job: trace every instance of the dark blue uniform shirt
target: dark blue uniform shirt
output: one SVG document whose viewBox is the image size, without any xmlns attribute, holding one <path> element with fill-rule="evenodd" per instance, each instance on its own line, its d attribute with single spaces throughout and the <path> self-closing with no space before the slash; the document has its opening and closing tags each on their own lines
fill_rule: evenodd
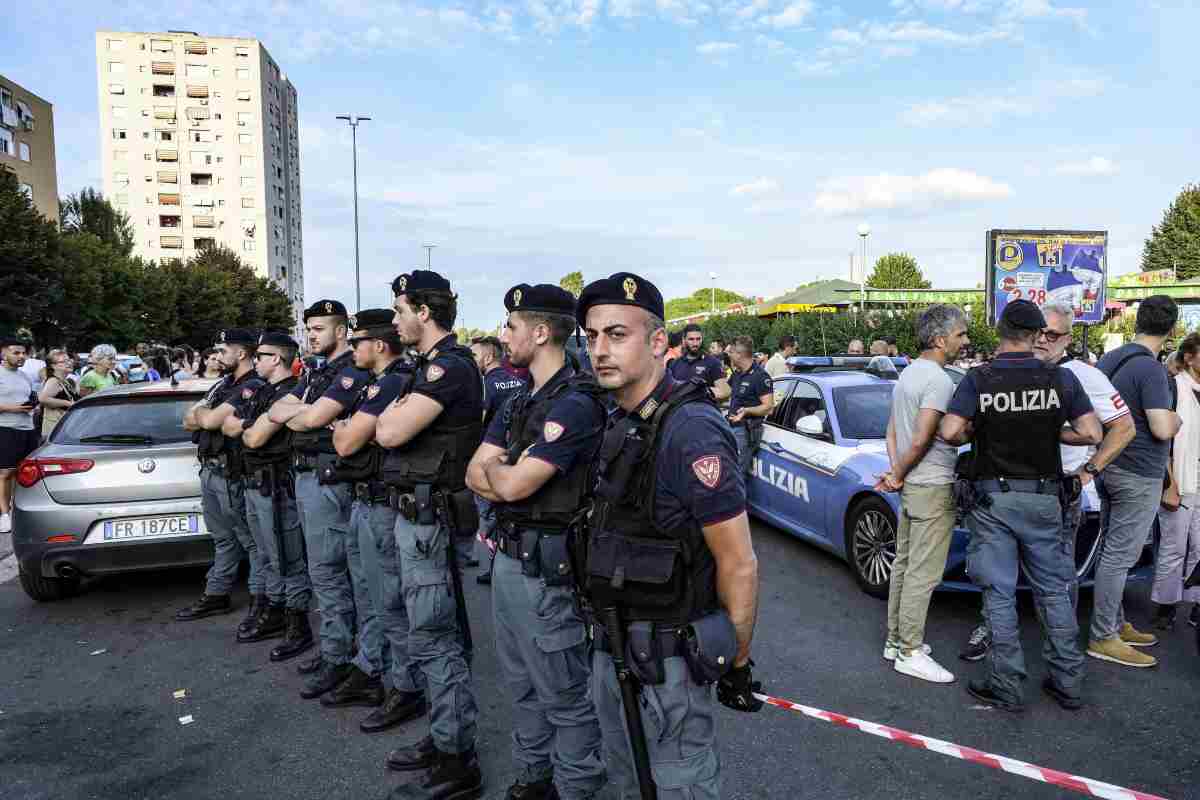
<svg viewBox="0 0 1200 800">
<path fill-rule="evenodd" d="M 289 394 L 308 404 L 316 403 L 317 397 L 306 398 L 313 370 L 306 369 L 299 379 L 297 384 Z M 329 367 L 339 372 L 344 369 L 353 367 L 353 355 L 352 350 L 347 350 L 340 356 L 327 363 Z"/>
<path fill-rule="evenodd" d="M 724 367 L 719 359 L 710 355 L 703 355 L 694 359 L 690 358 L 685 354 L 672 361 L 668 367 L 668 371 L 675 380 L 680 382 L 687 381 L 693 378 L 702 378 L 710 388 L 718 381 L 725 377 Z"/>
<path fill-rule="evenodd" d="M 390 373 L 379 378 L 364 389 L 365 396 L 357 411 L 378 417 L 395 400 L 411 376 L 401 373 Z"/>
<path fill-rule="evenodd" d="M 771 395 L 773 391 L 771 377 L 761 365 L 754 364 L 747 372 L 735 372 L 730 379 L 731 393 L 728 410 L 730 416 L 742 408 L 761 405 L 761 398 L 765 395 Z"/>
<path fill-rule="evenodd" d="M 1087 394 L 1073 372 L 1060 368 L 1060 375 L 1065 395 L 1062 399 L 1062 406 L 1068 420 L 1074 420 L 1094 410 Z M 974 420 L 979 404 L 979 394 L 974 379 L 973 371 L 969 371 L 959 384 L 947 409 L 947 413 L 955 414 L 968 420 Z M 1036 368 L 1044 365 L 1031 353 L 1002 353 L 996 355 L 991 364 L 993 368 L 1001 371 L 1007 368 Z"/>
<path fill-rule="evenodd" d="M 562 473 L 566 473 L 581 460 L 590 461 L 598 450 L 605 426 L 605 416 L 600 406 L 586 394 L 568 389 L 556 398 L 548 412 L 542 429 L 525 453 L 529 456 L 549 463 Z M 506 449 L 506 413 L 503 409 L 493 419 L 485 435 L 485 442 Z M 505 406 L 514 401 L 510 397 Z"/>
<path fill-rule="evenodd" d="M 432 424 L 458 427 L 482 420 L 483 406 L 483 393 L 480 384 L 479 370 L 472 359 L 449 355 L 441 351 L 456 343 L 456 335 L 450 334 L 435 345 L 428 355 L 433 357 L 417 369 L 412 390 L 412 394 L 421 394 L 437 401 L 444 409 Z"/>
<path fill-rule="evenodd" d="M 359 394 L 370 380 L 370 372 L 351 366 L 342 370 L 338 376 L 322 396 L 338 403 L 346 410 L 352 408 Z"/>
<path fill-rule="evenodd" d="M 525 381 L 501 366 L 495 366 L 484 375 L 484 425 L 488 426 L 511 395 L 526 385 Z"/>
<path fill-rule="evenodd" d="M 746 509 L 746 488 L 737 455 L 737 447 L 732 430 L 719 409 L 709 403 L 695 401 L 676 409 L 668 418 L 662 430 L 655 462 L 656 476 L 656 493 L 653 499 L 655 521 L 662 529 L 669 529 L 694 519 L 702 526 L 714 524 L 734 518 Z M 681 385 L 667 375 L 651 395 L 635 412 L 652 399 L 660 403 Z M 627 416 L 619 407 L 609 419 L 614 423 Z"/>
</svg>

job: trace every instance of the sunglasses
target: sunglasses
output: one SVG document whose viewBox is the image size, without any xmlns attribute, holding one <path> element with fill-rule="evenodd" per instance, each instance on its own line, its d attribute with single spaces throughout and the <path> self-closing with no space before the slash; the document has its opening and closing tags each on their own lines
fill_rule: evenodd
<svg viewBox="0 0 1200 800">
<path fill-rule="evenodd" d="M 1055 343 L 1064 337 L 1068 337 L 1072 334 L 1069 332 L 1059 332 L 1048 329 L 1042 329 L 1040 332 L 1040 336 L 1045 338 L 1049 343 Z"/>
<path fill-rule="evenodd" d="M 281 357 L 281 354 L 260 351 L 255 353 L 255 360 L 261 359 L 265 357 Z"/>
</svg>

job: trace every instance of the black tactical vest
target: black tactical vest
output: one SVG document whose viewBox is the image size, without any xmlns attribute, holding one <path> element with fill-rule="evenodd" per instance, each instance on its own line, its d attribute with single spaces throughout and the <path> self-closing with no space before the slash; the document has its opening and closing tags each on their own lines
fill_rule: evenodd
<svg viewBox="0 0 1200 800">
<path fill-rule="evenodd" d="M 373 439 L 365 444 L 356 452 L 347 456 L 339 456 L 334 466 L 337 480 L 347 482 L 368 481 L 377 477 L 382 466 L 383 450 Z M 373 375 L 357 396 L 346 417 L 352 417 L 368 399 L 374 396 L 372 390 L 383 376 L 399 373 L 408 373 L 408 380 L 401 390 L 401 395 L 406 394 L 411 382 L 412 364 L 403 358 L 397 358 L 378 376 Z"/>
<path fill-rule="evenodd" d="M 973 474 L 974 479 L 993 479 L 1001 477 L 1015 479 L 1058 478 L 1062 472 L 1059 435 L 1068 415 L 1064 405 L 1066 398 L 1060 369 L 1053 366 L 1002 368 L 985 365 L 972 370 L 978 395 L 975 419 Z"/>
<path fill-rule="evenodd" d="M 429 484 L 451 493 L 465 488 L 466 467 L 482 439 L 482 382 L 477 380 L 469 383 L 463 392 L 474 392 L 479 413 L 463 425 L 455 427 L 444 424 L 442 415 L 400 448 L 386 449 L 381 472 L 384 482 L 408 492 L 417 485 Z M 418 375 L 423 379 L 433 357 L 446 355 L 464 360 L 472 370 L 478 370 L 470 349 L 454 343 L 418 360 L 414 384 Z M 411 382 L 404 392 L 411 393 Z"/>
<path fill-rule="evenodd" d="M 206 458 L 215 458 L 223 452 L 226 438 L 218 431 L 199 429 L 192 432 L 192 440 L 197 446 L 197 456 L 202 460 Z M 226 376 L 212 385 L 205 397 L 205 401 L 209 408 L 214 408 L 221 404 L 228 397 L 232 376 Z"/>
<path fill-rule="evenodd" d="M 353 365 L 353 353 L 349 350 L 340 356 L 327 362 L 320 368 L 309 373 L 307 389 L 301 401 L 306 404 L 312 404 L 322 397 L 344 369 Z M 307 454 L 323 453 L 330 454 L 336 453 L 332 441 L 332 432 L 326 425 L 314 430 L 294 432 L 292 438 L 292 449 Z"/>
<path fill-rule="evenodd" d="M 511 397 L 505 408 L 507 464 L 516 464 L 523 452 L 536 441 L 556 400 L 572 390 L 588 394 L 604 414 L 601 398 L 603 390 L 591 375 L 577 373 L 569 364 L 561 370 L 533 396 L 527 386 Z M 561 531 L 571 523 L 582 509 L 592 467 L 591 458 L 578 460 L 567 474 L 556 473 L 530 497 L 517 502 L 497 504 L 496 509 L 501 520 L 525 527 Z"/>
<path fill-rule="evenodd" d="M 595 500 L 590 517 L 584 590 L 597 610 L 616 605 L 627 621 L 645 620 L 682 624 L 694 620 L 718 608 L 715 561 L 705 542 L 700 524 L 693 519 L 669 530 L 660 529 L 653 517 L 658 455 L 664 424 L 676 409 L 692 401 L 717 405 L 706 385 L 697 379 L 676 386 L 646 419 L 634 413 L 608 428 L 596 462 Z"/>
<path fill-rule="evenodd" d="M 292 432 L 284 425 L 258 449 L 242 446 L 243 462 L 247 473 L 257 472 L 273 465 L 283 465 L 289 462 L 292 450 L 291 439 Z M 268 383 L 258 389 L 247 405 L 244 419 L 253 422 L 268 411 L 275 401 L 292 390 L 298 382 L 297 378 L 290 376 L 275 384 Z"/>
</svg>

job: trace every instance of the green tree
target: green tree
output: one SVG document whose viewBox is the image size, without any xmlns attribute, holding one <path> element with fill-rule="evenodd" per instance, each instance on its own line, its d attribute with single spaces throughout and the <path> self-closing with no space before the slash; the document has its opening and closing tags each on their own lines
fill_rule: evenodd
<svg viewBox="0 0 1200 800">
<path fill-rule="evenodd" d="M 97 191 L 91 188 L 85 188 L 78 193 L 60 200 L 60 223 L 63 233 L 92 233 L 104 242 L 114 247 L 124 256 L 130 256 L 134 246 L 135 232 L 128 215 L 117 209 Z"/>
<path fill-rule="evenodd" d="M 677 319 L 699 313 L 712 311 L 713 295 L 713 290 L 708 288 L 696 290 L 692 295 L 681 298 L 674 298 L 665 302 L 665 309 L 666 319 Z M 718 310 L 737 303 L 751 303 L 751 299 L 727 289 L 716 288 L 715 293 L 716 306 Z"/>
<path fill-rule="evenodd" d="M 572 293 L 575 297 L 579 297 L 583 290 L 584 286 L 584 281 L 582 271 L 574 271 L 564 276 L 560 279 L 559 286 L 564 289 Z"/>
<path fill-rule="evenodd" d="M 1191 184 L 1186 186 L 1165 211 L 1161 223 L 1153 227 L 1151 235 L 1144 243 L 1142 265 L 1143 271 L 1175 269 L 1178 281 L 1200 277 L 1200 185 Z"/>
<path fill-rule="evenodd" d="M 147 273 L 147 265 L 138 259 L 125 256 L 117 247 L 88 232 L 65 234 L 61 239 L 61 262 L 66 302 L 57 307 L 55 339 L 83 350 L 100 343 L 110 343 L 121 350 L 148 338 L 158 338 L 147 312 L 153 306 L 146 293 L 153 279 Z"/>
<path fill-rule="evenodd" d="M 63 301 L 62 274 L 60 267 L 60 239 L 55 224 L 42 216 L 25 193 L 20 190 L 15 174 L 0 166 L 0 331 L 10 333 L 23 326 L 31 330 L 39 345 L 52 341 L 55 327 L 53 319 L 54 311 Z"/>
<path fill-rule="evenodd" d="M 884 289 L 927 289 L 931 287 L 931 283 L 925 279 L 915 259 L 906 253 L 890 253 L 878 259 L 872 273 L 866 282 L 867 286 Z"/>
</svg>

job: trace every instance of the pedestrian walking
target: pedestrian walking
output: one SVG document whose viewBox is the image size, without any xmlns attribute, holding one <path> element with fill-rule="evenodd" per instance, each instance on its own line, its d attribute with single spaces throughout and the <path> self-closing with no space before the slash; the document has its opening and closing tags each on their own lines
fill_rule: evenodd
<svg viewBox="0 0 1200 800">
<path fill-rule="evenodd" d="M 12 532 L 12 514 L 16 467 L 39 445 L 39 432 L 34 428 L 33 414 L 38 401 L 30 378 L 21 370 L 26 358 L 27 346 L 24 340 L 15 336 L 0 337 L 0 533 Z"/>
</svg>

